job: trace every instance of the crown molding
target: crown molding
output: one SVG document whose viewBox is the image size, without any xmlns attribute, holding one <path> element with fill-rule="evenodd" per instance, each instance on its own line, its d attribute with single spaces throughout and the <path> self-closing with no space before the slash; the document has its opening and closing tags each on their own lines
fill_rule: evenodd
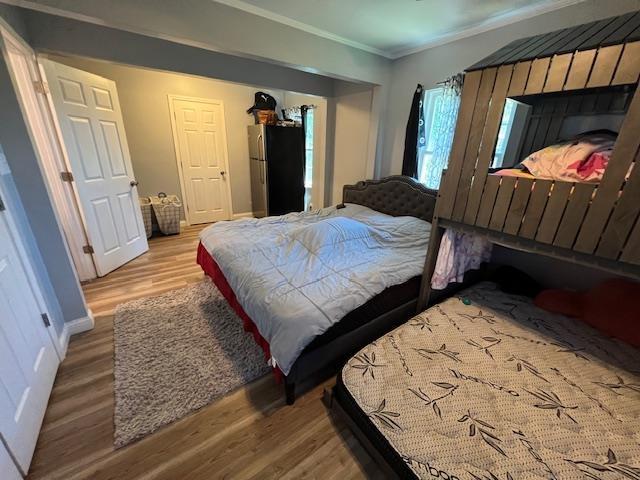
<svg viewBox="0 0 640 480">
<path fill-rule="evenodd" d="M 313 26 L 270 11 L 241 0 L 210 0 L 215 2 L 253 14 L 314 35 L 393 60 L 415 53 L 479 34 L 540 15 L 583 2 L 584 0 L 559 0 L 531 6 L 527 6 L 501 15 L 496 16 L 478 24 L 432 38 L 427 41 L 390 51 L 377 48 L 341 36 Z"/>
<path fill-rule="evenodd" d="M 409 47 L 395 50 L 391 52 L 385 52 L 387 57 L 391 59 L 398 59 L 422 51 L 483 33 L 531 18 L 577 4 L 586 0 L 558 0 L 552 3 L 524 7 L 508 13 L 491 18 L 479 24 L 433 38 L 426 42 Z"/>
<path fill-rule="evenodd" d="M 391 59 L 392 57 L 389 52 L 352 40 L 313 26 L 270 11 L 241 0 L 212 0 L 213 2 L 225 5 L 287 26 L 330 40 L 370 53 Z"/>
</svg>

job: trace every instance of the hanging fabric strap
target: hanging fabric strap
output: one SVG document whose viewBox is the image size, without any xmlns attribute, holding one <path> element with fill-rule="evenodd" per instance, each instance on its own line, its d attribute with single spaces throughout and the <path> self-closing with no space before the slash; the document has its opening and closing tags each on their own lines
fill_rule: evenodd
<svg viewBox="0 0 640 480">
<path fill-rule="evenodd" d="M 406 129 L 404 151 L 402 170 L 402 174 L 410 177 L 417 178 L 418 171 L 417 144 L 419 135 L 420 121 L 424 121 L 422 117 L 422 109 L 423 87 L 419 83 L 414 94 Z"/>
</svg>

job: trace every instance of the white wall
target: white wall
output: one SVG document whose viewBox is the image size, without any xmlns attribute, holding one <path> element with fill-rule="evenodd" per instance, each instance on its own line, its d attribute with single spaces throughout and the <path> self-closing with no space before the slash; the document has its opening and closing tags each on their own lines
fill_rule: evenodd
<svg viewBox="0 0 640 480">
<path fill-rule="evenodd" d="M 174 1 L 140 0 L 133 1 L 111 0 L 90 1 L 82 0 L 12 0 L 21 5 L 57 14 L 80 18 L 86 21 L 159 38 L 169 39 L 178 43 L 288 66 L 308 72 L 320 73 L 338 78 L 348 79 L 383 84 L 388 73 L 389 59 L 261 17 L 209 0 L 186 0 Z"/>
<path fill-rule="evenodd" d="M 383 145 L 382 175 L 399 174 L 401 170 L 406 123 L 408 118 L 411 102 L 417 83 L 421 83 L 427 89 L 435 87 L 437 82 L 463 70 L 517 38 L 526 37 L 621 14 L 630 11 L 640 9 L 640 0 L 589 0 L 581 3 L 480 34 L 416 53 L 394 61 L 392 67 L 388 111 L 385 120 L 386 127 Z"/>
<path fill-rule="evenodd" d="M 369 160 L 371 152 L 368 151 L 371 122 L 371 112 L 373 97 L 373 89 L 350 88 L 336 93 L 333 99 L 335 111 L 334 156 L 332 172 L 331 204 L 336 204 L 342 202 L 342 187 L 346 184 L 352 184 L 371 177 L 373 172 L 369 168 Z"/>
<path fill-rule="evenodd" d="M 253 104 L 255 91 L 261 90 L 272 94 L 278 102 L 280 108 L 283 104 L 283 91 L 271 90 L 256 86 L 250 86 L 187 75 L 103 62 L 82 58 L 50 55 L 51 59 L 116 81 L 134 171 L 139 182 L 139 193 L 144 196 L 156 194 L 160 191 L 177 194 L 182 198 L 172 131 L 168 98 L 169 94 L 220 100 L 224 103 L 229 162 L 229 176 L 232 195 L 233 213 L 239 214 L 251 212 L 251 204 L 247 126 L 254 123 L 253 116 L 245 112 Z"/>
</svg>

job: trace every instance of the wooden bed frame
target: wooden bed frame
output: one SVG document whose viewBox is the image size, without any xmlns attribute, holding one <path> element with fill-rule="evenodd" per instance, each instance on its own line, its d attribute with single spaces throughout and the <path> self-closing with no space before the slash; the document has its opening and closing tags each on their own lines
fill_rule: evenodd
<svg viewBox="0 0 640 480">
<path fill-rule="evenodd" d="M 640 11 L 515 41 L 466 70 L 456 128 L 448 166 L 442 181 L 434 219 L 424 279 L 431 279 L 442 233 L 445 227 L 485 235 L 492 241 L 511 247 L 593 266 L 635 278 L 640 278 L 640 125 L 640 92 L 637 88 L 640 74 Z M 489 175 L 488 171 L 493 157 L 505 103 L 508 97 L 532 105 L 534 111 L 526 128 L 520 156 L 556 142 L 565 116 L 588 114 L 615 114 L 624 116 L 611 159 L 600 184 L 579 183 Z M 424 281 L 418 308 L 423 309 L 430 295 L 429 281 Z M 625 178 L 633 161 L 636 165 L 629 178 Z"/>
</svg>

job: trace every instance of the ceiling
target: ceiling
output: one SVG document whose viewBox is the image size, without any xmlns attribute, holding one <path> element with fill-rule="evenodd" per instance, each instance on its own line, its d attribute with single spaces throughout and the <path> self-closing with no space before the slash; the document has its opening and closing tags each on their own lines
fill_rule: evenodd
<svg viewBox="0 0 640 480">
<path fill-rule="evenodd" d="M 390 58 L 396 58 L 413 52 L 484 31 L 570 5 L 583 0 L 213 0 L 329 39 Z"/>
</svg>

